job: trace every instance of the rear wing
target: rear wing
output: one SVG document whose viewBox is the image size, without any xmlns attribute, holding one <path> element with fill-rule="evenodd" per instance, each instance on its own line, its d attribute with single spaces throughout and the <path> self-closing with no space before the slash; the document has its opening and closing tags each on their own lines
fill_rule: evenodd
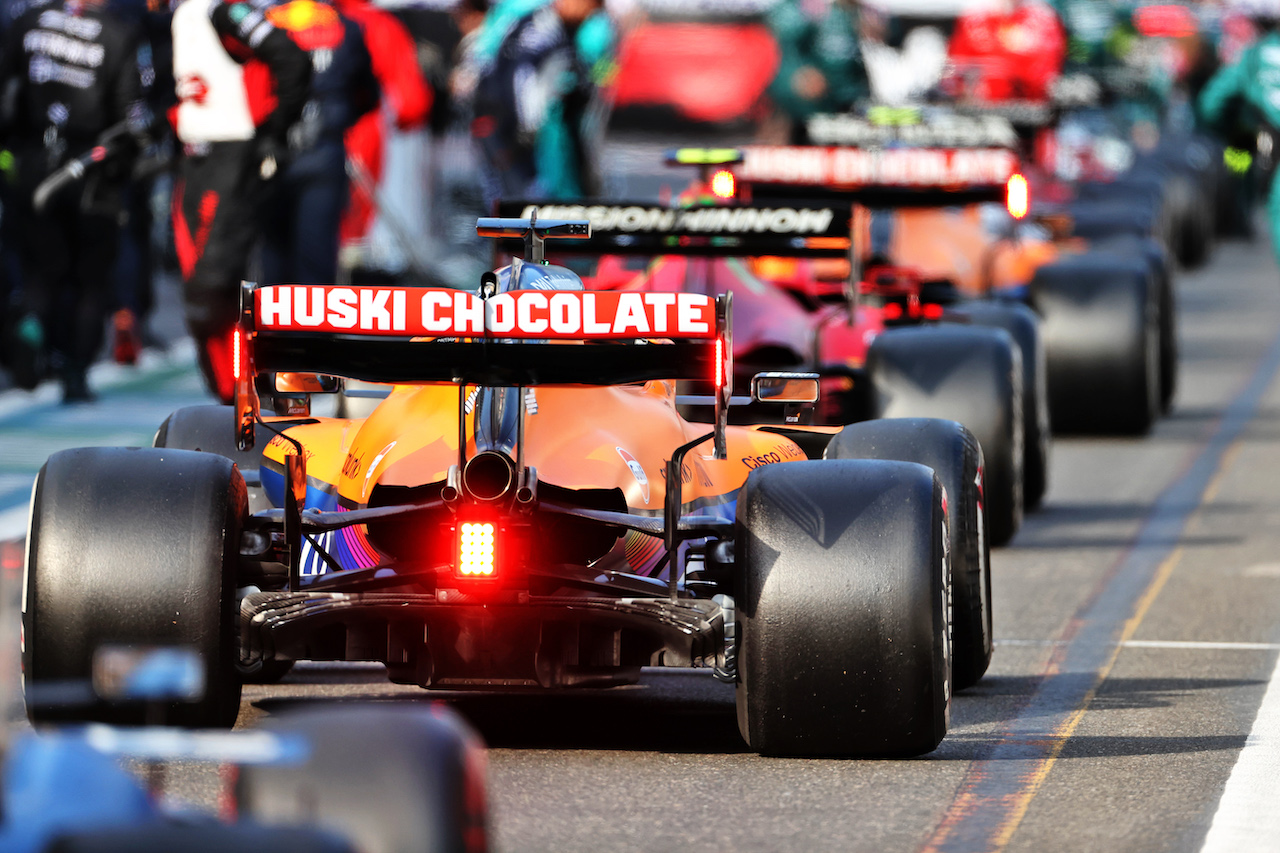
<svg viewBox="0 0 1280 853">
<path fill-rule="evenodd" d="M 758 145 L 741 148 L 741 162 L 732 168 L 737 181 L 748 186 L 753 197 L 766 198 L 801 194 L 826 198 L 836 197 L 870 207 L 936 207 L 1002 199 L 1008 180 L 1019 171 L 1023 141 L 1018 129 L 1022 116 L 1010 117 L 1005 105 L 983 106 L 975 112 L 952 108 L 875 106 L 860 114 L 816 114 L 806 121 L 806 131 L 813 145 Z"/>
<path fill-rule="evenodd" d="M 566 253 L 589 255 L 615 254 L 630 255 L 748 256 L 777 255 L 792 257 L 846 257 L 849 253 L 853 211 L 849 203 L 779 199 L 768 203 L 672 208 L 641 202 L 611 202 L 567 204 L 538 204 L 521 200 L 499 203 L 499 216 L 545 219 L 581 219 L 591 222 L 591 236 L 561 250 Z M 512 239 L 500 240 L 499 249 L 517 255 L 524 244 Z"/>
<path fill-rule="evenodd" d="M 702 294 L 655 294 L 525 290 L 487 294 L 438 288 L 326 285 L 246 285 L 242 293 L 245 372 L 311 372 L 333 374 L 370 382 L 412 384 L 439 382 L 496 386 L 559 384 L 609 385 L 660 379 L 705 379 L 714 373 L 716 341 L 728 328 L 727 305 Z"/>
<path fill-rule="evenodd" d="M 1002 146 L 959 148 L 933 147 L 861 147 L 756 145 L 743 148 L 743 162 L 732 169 L 740 183 L 749 185 L 756 201 L 776 196 L 793 196 L 801 192 L 811 197 L 836 198 L 870 207 L 935 207 L 1003 200 L 1009 179 L 1019 173 L 1020 159 L 1015 151 Z"/>
<path fill-rule="evenodd" d="M 1021 142 L 1013 123 L 1002 109 L 985 109 L 975 114 L 955 112 L 930 113 L 926 118 L 918 108 L 879 108 L 871 108 L 865 116 L 846 113 L 819 113 L 806 120 L 806 131 L 812 144 L 866 148 L 881 147 L 950 148 L 1005 148 L 1016 150 Z"/>
</svg>

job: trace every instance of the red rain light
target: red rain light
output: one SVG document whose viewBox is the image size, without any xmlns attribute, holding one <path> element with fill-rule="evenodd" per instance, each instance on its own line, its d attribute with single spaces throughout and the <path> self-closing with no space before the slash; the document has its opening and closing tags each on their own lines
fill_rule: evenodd
<svg viewBox="0 0 1280 853">
<path fill-rule="evenodd" d="M 882 311 L 884 319 L 889 320 L 895 320 L 902 317 L 902 308 L 900 304 L 896 303 L 889 303 L 884 305 Z"/>
<path fill-rule="evenodd" d="M 923 306 L 923 314 L 926 319 L 931 320 L 940 320 L 944 313 L 942 305 L 930 303 Z"/>
<path fill-rule="evenodd" d="M 242 369 L 243 335 L 241 328 L 237 325 L 233 330 L 232 343 L 233 347 L 232 358 L 232 371 L 233 379 L 237 380 L 241 379 L 243 371 Z"/>
<path fill-rule="evenodd" d="M 1026 179 L 1021 173 L 1016 173 L 1009 177 L 1006 186 L 1006 206 L 1009 214 L 1019 221 L 1027 215 L 1029 208 L 1029 187 Z"/>
<path fill-rule="evenodd" d="M 715 343 L 715 386 L 717 390 L 721 389 L 724 384 L 723 343 L 723 338 L 717 337 Z"/>
<path fill-rule="evenodd" d="M 464 522 L 459 527 L 459 539 L 458 572 L 462 577 L 493 577 L 495 568 L 495 529 L 493 524 L 480 522 Z"/>
<path fill-rule="evenodd" d="M 715 173 L 712 178 L 710 184 L 712 193 L 717 197 L 723 199 L 730 199 L 734 198 L 736 189 L 736 183 L 734 175 L 729 170 L 720 170 Z"/>
</svg>

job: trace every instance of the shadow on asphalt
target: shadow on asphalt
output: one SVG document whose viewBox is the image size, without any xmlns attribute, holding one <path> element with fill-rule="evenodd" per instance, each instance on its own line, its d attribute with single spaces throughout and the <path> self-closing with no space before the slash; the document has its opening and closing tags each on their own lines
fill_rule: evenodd
<svg viewBox="0 0 1280 853">
<path fill-rule="evenodd" d="M 1073 698 L 1086 694 L 1095 676 L 1091 673 L 1054 675 L 1052 685 L 1045 676 L 1009 676 L 989 675 L 976 685 L 956 694 L 953 712 L 955 721 L 968 725 L 1000 724 L 1016 718 L 1037 693 L 1049 713 L 1075 709 Z M 1108 678 L 1092 698 L 1087 709 L 1091 711 L 1124 710 L 1174 707 L 1181 695 L 1195 690 L 1217 690 L 1263 686 L 1265 681 L 1253 679 L 1199 678 Z M 1061 695 L 1068 703 L 1053 703 L 1049 696 Z"/>
<path fill-rule="evenodd" d="M 1133 536 L 1082 536 L 1038 537 L 1030 535 L 1015 540 L 1014 547 L 1034 550 L 1051 549 L 1055 550 L 1068 549 L 1125 549 L 1133 544 Z M 1152 537 L 1144 541 L 1144 545 L 1154 548 L 1163 548 L 1170 549 L 1179 545 L 1190 547 L 1215 547 L 1237 545 L 1246 540 L 1244 536 L 1210 535 L 1186 535 L 1182 536 Z"/>
<path fill-rule="evenodd" d="M 738 754 L 750 751 L 738 733 L 731 687 L 712 696 L 646 696 L 646 687 L 554 695 L 513 693 L 464 695 L 412 694 L 389 697 L 385 694 L 345 695 L 340 701 L 443 702 L 467 719 L 490 748 L 604 750 L 712 754 Z M 301 698 L 273 698 L 256 701 L 254 706 L 270 714 L 316 702 L 333 703 L 333 699 Z"/>
<path fill-rule="evenodd" d="M 1048 522 L 1055 524 L 1080 524 L 1134 520 L 1143 520 L 1152 514 L 1152 503 L 1126 502 L 1068 503 L 1048 502 L 1030 518 L 1037 523 Z M 1217 501 L 1207 506 L 1201 506 L 1194 501 L 1189 503 L 1180 502 L 1169 507 L 1173 511 L 1195 508 L 1202 512 L 1208 512 L 1217 514 L 1247 511 L 1254 509 L 1250 504 L 1236 501 Z"/>
<path fill-rule="evenodd" d="M 1087 758 L 1183 754 L 1243 749 L 1247 738 L 1247 733 L 1233 735 L 1185 736 L 1080 736 L 1072 737 L 1064 746 L 1058 757 L 1064 760 Z"/>
<path fill-rule="evenodd" d="M 1266 680 L 1254 679 L 1199 678 L 1117 678 L 1106 680 L 1089 706 L 1091 710 L 1118 710 L 1171 707 L 1177 704 L 1180 695 L 1192 690 L 1220 690 L 1244 687 L 1260 687 L 1266 685 Z"/>
<path fill-rule="evenodd" d="M 1136 756 L 1172 755 L 1237 750 L 1243 747 L 1247 739 L 1246 733 L 1227 735 L 1185 736 L 1138 736 L 1076 735 L 1066 741 L 1057 757 L 1062 760 Z M 937 751 L 927 757 L 936 760 L 962 761 L 1005 760 L 1039 760 L 1048 756 L 1056 740 L 1049 736 L 1013 742 L 991 737 L 961 734 L 949 736 Z M 996 752 L 997 746 L 1005 746 L 1000 752 Z"/>
</svg>

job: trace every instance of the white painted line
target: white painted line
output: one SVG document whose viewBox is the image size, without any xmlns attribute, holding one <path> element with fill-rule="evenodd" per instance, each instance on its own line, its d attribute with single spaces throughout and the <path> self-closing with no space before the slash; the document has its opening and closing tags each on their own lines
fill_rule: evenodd
<svg viewBox="0 0 1280 853">
<path fill-rule="evenodd" d="M 1280 834 L 1280 739 L 1280 661 L 1278 661 L 1249 735 L 1226 785 L 1201 851 L 1205 853 L 1262 853 L 1275 850 Z"/>
<path fill-rule="evenodd" d="M 1126 648 L 1216 650 L 1271 651 L 1280 650 L 1280 643 L 1228 642 L 1167 641 L 1145 641 L 1131 640 L 1123 644 Z"/>
<path fill-rule="evenodd" d="M 1262 651 L 1280 651 L 1280 643 L 1201 641 L 1130 640 L 1121 644 L 1125 648 L 1134 648 L 1180 650 Z M 1025 647 L 1052 647 L 1064 645 L 1066 641 L 1053 640 L 997 639 L 996 646 Z"/>
</svg>

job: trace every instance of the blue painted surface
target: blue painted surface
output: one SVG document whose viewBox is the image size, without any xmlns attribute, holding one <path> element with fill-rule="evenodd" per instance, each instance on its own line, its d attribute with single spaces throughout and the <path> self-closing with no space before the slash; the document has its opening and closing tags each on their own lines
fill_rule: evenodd
<svg viewBox="0 0 1280 853">
<path fill-rule="evenodd" d="M 0 823 L 0 849 L 9 853 L 34 853 L 43 849 L 56 836 L 63 833 L 125 825 L 138 825 L 158 819 L 159 813 L 136 779 L 111 758 L 91 748 L 76 734 L 23 735 L 12 745 L 3 768 L 4 823 Z"/>
</svg>

